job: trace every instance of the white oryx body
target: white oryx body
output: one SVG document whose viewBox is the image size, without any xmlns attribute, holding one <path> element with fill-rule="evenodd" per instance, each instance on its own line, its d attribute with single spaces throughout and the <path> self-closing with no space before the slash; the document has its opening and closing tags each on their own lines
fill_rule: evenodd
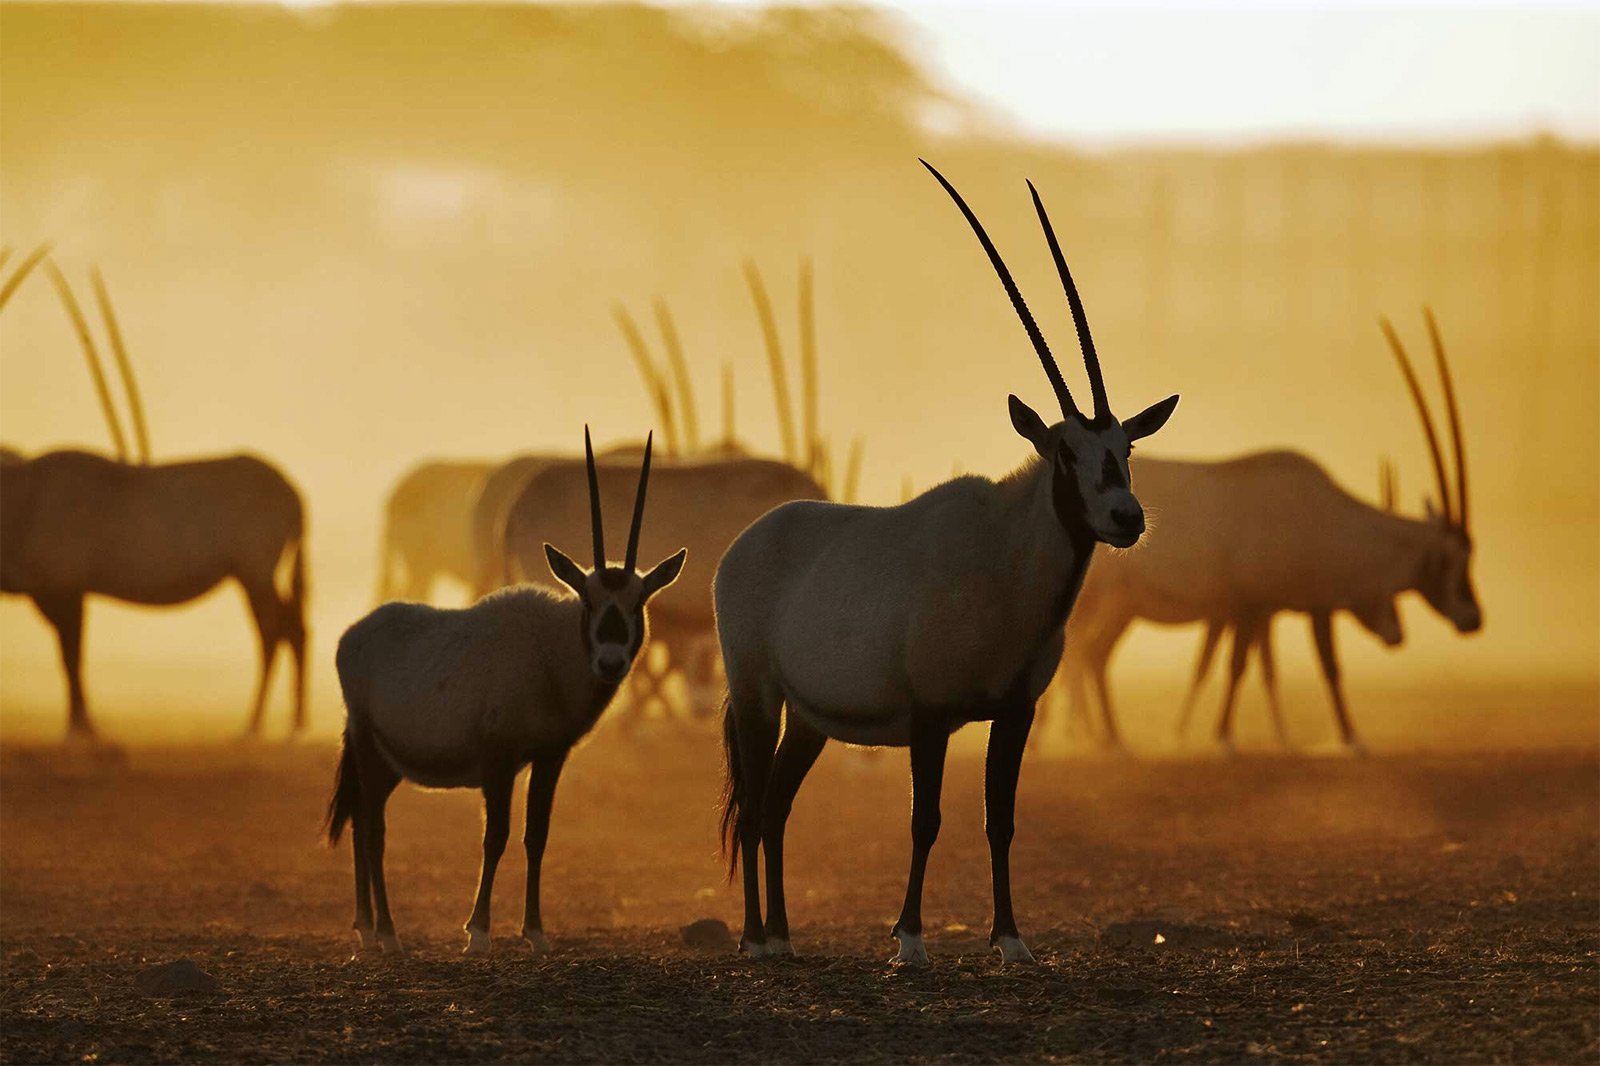
<svg viewBox="0 0 1600 1066">
<path fill-rule="evenodd" d="M 952 727 L 966 723 L 960 714 L 1021 697 L 1031 702 L 1044 690 L 1059 658 L 1064 623 L 1092 542 L 1074 543 L 1054 517 L 1048 465 L 1031 461 L 1005 480 L 960 477 L 894 508 L 808 502 L 792 503 L 771 512 L 740 538 L 716 572 L 718 625 L 726 657 L 771 663 L 763 679 L 783 692 L 785 705 L 831 738 L 857 744 L 906 746 L 913 709 L 938 708 L 952 712 Z"/>
<path fill-rule="evenodd" d="M 974 230 L 1033 344 L 1061 408 L 1062 420 L 1051 426 L 1013 394 L 1009 402 L 1012 426 L 1037 456 L 1004 480 L 960 477 L 896 507 L 878 508 L 819 502 L 790 503 L 764 516 L 737 539 L 720 562 L 714 584 L 718 629 L 730 691 L 723 732 L 728 773 L 723 819 L 724 844 L 745 868 L 742 949 L 756 956 L 791 953 L 781 867 L 784 826 L 799 785 L 828 740 L 909 746 L 912 775 L 912 860 L 905 901 L 894 928 L 900 964 L 928 961 L 921 935 L 921 897 L 927 858 L 937 834 L 944 758 L 950 732 L 973 720 L 991 721 L 984 796 L 995 902 L 991 941 L 1006 961 L 1031 961 L 1012 914 L 1009 862 L 1017 778 L 1037 699 L 1060 660 L 1063 628 L 1097 542 L 1126 547 L 1138 541 L 1146 525 L 1128 481 L 1131 442 L 1159 430 L 1178 402 L 1175 395 L 1122 422 L 1112 414 L 1081 301 L 1037 192 L 1033 201 L 1072 311 L 1094 399 L 1092 414 L 1080 412 L 1010 274 L 976 217 L 948 182 L 929 167 Z M 767 916 L 762 918 L 758 852 L 766 854 Z"/>
<path fill-rule="evenodd" d="M 412 467 L 396 484 L 386 503 L 378 592 L 379 603 L 396 598 L 426 603 L 436 579 L 453 579 L 471 588 L 476 585 L 478 569 L 473 537 L 473 508 L 481 484 L 495 464 L 476 460 L 429 460 Z"/>
<path fill-rule="evenodd" d="M 1073 648 L 1094 671 L 1109 734 L 1116 736 L 1104 669 L 1117 640 L 1135 617 L 1170 624 L 1199 621 L 1237 625 L 1233 671 L 1219 726 L 1219 739 L 1229 739 L 1236 682 L 1249 646 L 1262 638 L 1273 614 L 1284 610 L 1307 613 L 1344 742 L 1359 748 L 1343 697 L 1331 623 L 1335 611 L 1356 612 L 1391 647 L 1404 640 L 1392 601 L 1413 590 L 1463 634 L 1477 632 L 1483 621 L 1471 575 L 1473 544 L 1468 528 L 1467 479 L 1460 419 L 1443 344 L 1431 312 L 1425 315 L 1448 415 L 1455 477 L 1452 487 L 1433 420 L 1403 345 L 1386 319 L 1380 324 L 1405 380 L 1429 446 L 1439 504 L 1429 501 L 1425 518 L 1407 518 L 1393 510 L 1392 487 L 1385 487 L 1386 505 L 1377 508 L 1340 489 L 1318 464 L 1297 452 L 1273 451 L 1213 464 L 1151 459 L 1138 463 L 1141 491 L 1162 522 L 1162 532 L 1141 551 L 1110 561 L 1090 577 L 1081 622 L 1085 639 Z"/>
<path fill-rule="evenodd" d="M 677 579 L 685 558 L 682 549 L 645 574 L 635 569 L 650 467 L 648 438 L 636 486 L 626 558 L 622 566 L 607 564 L 593 457 L 585 431 L 594 568 L 586 571 L 548 543 L 543 546 L 547 564 L 570 594 L 525 587 L 501 590 L 464 609 L 442 609 L 408 602 L 382 605 L 348 629 L 339 642 L 337 666 L 347 711 L 344 743 L 326 823 L 330 842 L 337 842 L 345 824 L 353 822 L 357 930 L 364 945 L 373 939 L 388 952 L 400 950 L 388 904 L 384 872 L 385 810 L 388 797 L 403 778 L 428 787 L 481 788 L 485 803 L 484 855 L 476 904 L 467 925 L 469 953 L 490 950 L 490 903 L 495 872 L 509 835 L 509 807 L 515 776 L 531 764 L 525 839 L 529 873 L 522 935 L 537 951 L 547 947 L 539 914 L 539 873 L 556 783 L 570 748 L 588 733 L 623 681 L 647 636 L 647 600 Z"/>
<path fill-rule="evenodd" d="M 385 603 L 346 631 L 339 644 L 337 664 L 350 713 L 362 715 L 358 728 L 370 729 L 380 752 L 397 773 L 428 788 L 482 787 L 484 750 L 490 746 L 518 752 L 574 743 L 589 732 L 617 686 L 601 682 L 590 669 L 583 641 L 582 605 L 576 597 L 541 588 L 522 586 L 499 590 L 468 607 L 451 609 L 406 602 Z"/>
</svg>

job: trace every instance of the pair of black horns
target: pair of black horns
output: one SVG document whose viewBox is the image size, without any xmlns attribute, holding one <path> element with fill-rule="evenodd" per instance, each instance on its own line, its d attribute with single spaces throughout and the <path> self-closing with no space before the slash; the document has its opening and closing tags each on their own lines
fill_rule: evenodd
<svg viewBox="0 0 1600 1066">
<path fill-rule="evenodd" d="M 1423 311 L 1443 392 L 1450 429 L 1456 479 L 1453 495 L 1446 471 L 1446 466 L 1435 425 L 1415 372 L 1399 337 L 1388 318 L 1380 318 L 1380 326 L 1398 363 L 1419 416 L 1429 448 L 1442 508 L 1447 519 L 1465 533 L 1468 528 L 1468 485 L 1459 412 L 1448 362 L 1441 336 L 1431 309 L 1425 307 Z"/>
<path fill-rule="evenodd" d="M 606 567 L 602 514 L 597 474 L 589 428 L 585 425 L 585 445 L 587 472 L 591 511 L 594 563 L 594 570 L 599 571 Z M 625 560 L 625 568 L 631 572 L 636 569 L 639 539 L 651 462 L 653 435 L 652 430 L 647 437 L 637 488 Z"/>
<path fill-rule="evenodd" d="M 1082 416 L 1043 335 L 995 245 L 974 213 L 951 183 L 935 168 L 925 160 L 919 160 L 952 198 L 968 222 L 988 256 L 1034 347 L 1058 400 L 1063 417 Z M 1110 412 L 1099 361 L 1080 296 L 1042 201 L 1033 183 L 1029 181 L 1028 186 L 1071 310 L 1091 390 L 1094 418 L 1109 417 Z"/>
</svg>

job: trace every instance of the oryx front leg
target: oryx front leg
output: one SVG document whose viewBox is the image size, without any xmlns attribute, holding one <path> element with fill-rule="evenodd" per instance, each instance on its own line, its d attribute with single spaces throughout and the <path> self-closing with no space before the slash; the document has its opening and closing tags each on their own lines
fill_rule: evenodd
<svg viewBox="0 0 1600 1066">
<path fill-rule="evenodd" d="M 485 770 L 482 789 L 484 798 L 485 824 L 483 839 L 483 856 L 478 889 L 474 908 L 465 928 L 468 935 L 467 954 L 488 954 L 491 949 L 491 898 L 495 873 L 509 837 L 509 810 L 516 769 L 505 766 L 496 766 Z"/>
<path fill-rule="evenodd" d="M 549 942 L 542 930 L 540 906 L 540 891 L 542 859 L 546 845 L 556 786 L 568 752 L 568 748 L 535 755 L 529 779 L 524 843 L 527 862 L 527 880 L 524 921 L 522 936 L 536 955 L 549 951 Z"/>
<path fill-rule="evenodd" d="M 985 764 L 985 826 L 991 854 L 994 906 L 994 914 L 990 937 L 991 946 L 1000 950 L 1003 962 L 1034 962 L 1033 957 L 1018 934 L 1012 906 L 1009 864 L 1009 849 L 1014 833 L 1015 796 L 1022 758 L 1034 716 L 1034 707 L 1030 705 L 996 718 L 991 726 Z"/>
<path fill-rule="evenodd" d="M 891 962 L 896 965 L 927 965 L 928 959 L 922 936 L 921 900 L 928 856 L 937 838 L 941 821 L 940 805 L 943 773 L 950 728 L 941 714 L 912 714 L 910 752 L 912 779 L 912 858 L 904 903 L 891 935 L 899 941 L 899 950 Z"/>
</svg>

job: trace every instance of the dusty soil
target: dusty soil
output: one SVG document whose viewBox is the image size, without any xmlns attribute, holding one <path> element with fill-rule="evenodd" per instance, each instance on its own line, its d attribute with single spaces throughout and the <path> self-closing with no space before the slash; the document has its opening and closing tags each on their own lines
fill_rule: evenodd
<svg viewBox="0 0 1600 1066">
<path fill-rule="evenodd" d="M 1600 762 L 1594 752 L 1163 760 L 1030 758 L 1024 770 L 1014 862 L 1019 919 L 1040 965 L 1003 970 L 985 947 L 990 902 L 981 813 L 981 762 L 968 747 L 952 756 L 926 900 L 931 968 L 892 973 L 887 932 L 901 896 L 909 843 L 904 753 L 873 759 L 831 747 L 800 795 L 789 839 L 789 888 L 798 959 L 759 962 L 686 948 L 678 929 L 701 917 L 739 921 L 738 891 L 724 883 L 713 833 L 720 758 L 709 732 L 634 738 L 604 735 L 575 754 L 562 783 L 545 871 L 545 919 L 556 951 L 536 960 L 516 940 L 524 862 L 514 839 L 496 889 L 496 954 L 484 961 L 459 955 L 477 870 L 479 817 L 475 794 L 401 791 L 390 810 L 389 877 L 405 958 L 354 952 L 348 846 L 334 852 L 317 841 L 335 752 L 328 745 L 134 749 L 119 760 L 12 744 L 0 756 L 0 1053 L 5 1061 L 1235 1061 L 1575 1062 L 1600 1060 Z M 188 957 L 218 981 L 217 990 L 146 995 L 140 973 Z"/>
</svg>

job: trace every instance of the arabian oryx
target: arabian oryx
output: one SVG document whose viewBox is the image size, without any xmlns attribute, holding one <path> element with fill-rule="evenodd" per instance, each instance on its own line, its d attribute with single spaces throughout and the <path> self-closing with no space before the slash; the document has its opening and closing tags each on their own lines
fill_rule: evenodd
<svg viewBox="0 0 1600 1066">
<path fill-rule="evenodd" d="M 542 548 L 549 568 L 574 596 L 526 586 L 499 591 L 464 609 L 442 609 L 414 603 L 386 603 L 349 628 L 338 643 L 336 662 L 348 720 L 327 821 L 328 840 L 336 844 L 346 822 L 354 822 L 355 926 L 364 946 L 374 939 L 387 952 L 399 951 L 383 874 L 387 798 L 403 778 L 429 788 L 481 788 L 485 809 L 483 860 L 475 906 L 466 926 L 469 954 L 490 949 L 490 904 L 495 871 L 509 836 L 510 804 L 516 774 L 531 763 L 525 835 L 529 873 L 522 935 L 537 952 L 547 948 L 539 912 L 539 874 L 557 779 L 571 748 L 590 731 L 622 683 L 647 636 L 646 601 L 677 579 L 687 554 L 683 548 L 643 575 L 636 568 L 650 463 L 649 437 L 638 476 L 625 561 L 620 567 L 606 560 L 599 490 L 586 428 L 585 439 L 594 568 L 586 571 L 550 543 Z"/>
<path fill-rule="evenodd" d="M 1083 306 L 1043 205 L 1032 185 L 1033 202 L 1072 310 L 1093 397 L 1093 412 L 1080 411 L 1007 268 L 980 223 L 952 185 L 928 165 L 977 235 L 1036 351 L 1060 405 L 1062 420 L 1050 425 L 1013 394 L 1009 399 L 1011 424 L 1037 455 L 998 482 L 975 476 L 956 478 L 896 507 L 874 507 L 807 501 L 779 507 L 749 527 L 730 548 L 715 575 L 717 624 L 730 689 L 724 727 L 727 768 L 723 834 L 732 869 L 744 862 L 744 951 L 757 956 L 791 953 L 783 886 L 783 831 L 795 793 L 829 737 L 851 744 L 909 746 L 912 782 L 912 858 L 904 905 L 892 933 L 900 941 L 895 963 L 925 963 L 920 902 L 927 859 L 939 830 L 941 781 L 949 733 L 971 721 L 990 721 L 984 801 L 995 896 L 991 942 L 1008 962 L 1030 960 L 1013 918 L 1008 857 L 1019 768 L 1036 703 L 1061 657 L 1063 629 L 1096 543 L 1131 547 L 1145 531 L 1144 513 L 1129 484 L 1130 444 L 1161 429 L 1177 404 L 1175 395 L 1122 422 L 1112 414 Z M 756 858 L 760 848 L 766 855 L 767 915 L 762 921 Z"/>
<path fill-rule="evenodd" d="M 1253 635 L 1234 622 L 1215 619 L 1208 621 L 1175 732 L 1181 738 L 1185 735 L 1202 687 L 1223 636 L 1231 632 L 1232 638 L 1228 683 L 1230 694 L 1225 696 L 1223 717 L 1230 723 L 1230 734 L 1222 740 L 1224 746 L 1231 748 L 1231 726 L 1234 697 L 1251 653 L 1255 653 L 1261 664 L 1263 686 L 1267 699 L 1270 716 L 1280 747 L 1290 747 L 1277 688 L 1275 658 L 1272 642 L 1273 615 L 1261 620 Z M 1349 613 L 1356 622 L 1391 649 L 1403 644 L 1403 633 L 1394 596 L 1381 596 L 1371 603 L 1352 605 Z M 1393 465 L 1386 456 L 1380 463 L 1380 505 L 1386 512 L 1393 513 L 1397 505 Z M 1086 598 L 1095 576 L 1091 573 L 1079 602 Z M 1079 705 L 1086 703 L 1080 690 L 1074 690 L 1074 702 Z"/>
<path fill-rule="evenodd" d="M 434 583 L 440 578 L 453 579 L 471 588 L 476 584 L 478 568 L 473 536 L 473 507 L 481 485 L 495 465 L 482 460 L 429 460 L 412 467 L 396 484 L 386 503 L 377 598 L 380 603 L 396 598 L 422 602 L 428 601 Z"/>
<path fill-rule="evenodd" d="M 260 637 L 261 669 L 248 731 L 259 732 L 278 645 L 287 643 L 296 663 L 294 731 L 305 727 L 306 576 L 304 507 L 296 489 L 275 466 L 249 454 L 151 465 L 142 409 L 108 297 L 97 273 L 93 281 L 110 340 L 123 374 L 140 450 L 138 462 L 130 462 L 87 324 L 66 280 L 51 262 L 47 267 L 83 344 L 118 451 L 116 460 L 78 450 L 60 450 L 0 465 L 0 591 L 29 596 L 56 631 L 69 692 L 69 734 L 82 739 L 93 736 L 82 680 L 82 635 L 85 596 L 97 594 L 141 605 L 164 606 L 192 601 L 231 577 L 242 585 Z"/>
<path fill-rule="evenodd" d="M 1363 501 L 1339 487 L 1317 463 L 1300 453 L 1276 450 L 1214 463 L 1148 459 L 1137 462 L 1142 498 L 1162 519 L 1162 532 L 1138 551 L 1098 562 L 1073 625 L 1084 634 L 1071 651 L 1093 674 L 1110 736 L 1116 736 L 1105 669 L 1118 639 L 1135 618 L 1168 624 L 1221 621 L 1238 626 L 1246 638 L 1238 659 L 1276 611 L 1294 611 L 1310 615 L 1314 642 L 1345 746 L 1360 751 L 1343 692 L 1332 627 L 1332 614 L 1343 609 L 1369 617 L 1378 636 L 1392 646 L 1404 639 L 1392 601 L 1412 589 L 1463 635 L 1479 630 L 1483 618 L 1470 573 L 1473 545 L 1468 526 L 1467 479 L 1459 414 L 1444 349 L 1432 314 L 1425 315 L 1449 418 L 1455 474 L 1453 493 L 1431 414 L 1406 352 L 1386 319 L 1381 324 L 1417 411 L 1430 451 L 1440 505 L 1428 502 L 1425 517 L 1409 517 Z M 1231 685 L 1217 733 L 1225 741 L 1231 730 Z"/>
</svg>

